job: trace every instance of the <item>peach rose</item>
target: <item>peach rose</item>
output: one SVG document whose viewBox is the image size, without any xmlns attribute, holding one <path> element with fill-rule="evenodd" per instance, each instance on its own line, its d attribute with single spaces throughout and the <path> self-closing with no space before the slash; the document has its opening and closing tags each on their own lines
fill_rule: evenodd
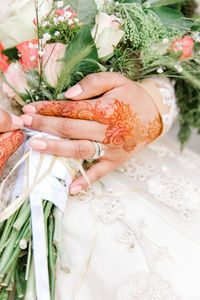
<svg viewBox="0 0 200 300">
<path fill-rule="evenodd" d="M 43 74 L 44 78 L 48 84 L 52 87 L 56 88 L 59 75 L 60 75 L 64 62 L 59 62 L 60 59 L 64 58 L 67 45 L 60 43 L 56 43 L 58 44 L 46 44 L 45 48 L 44 49 L 44 54 L 42 58 L 43 62 Z"/>
<path fill-rule="evenodd" d="M 4 73 L 4 75 L 7 81 L 19 94 L 26 93 L 26 89 L 27 91 L 29 89 L 26 78 L 25 79 L 25 74 L 21 66 L 18 62 L 14 62 L 16 63 L 11 63 L 7 69 Z M 3 81 L 2 87 L 4 92 L 11 98 L 15 97 L 16 96 L 16 92 L 4 82 Z"/>
<path fill-rule="evenodd" d="M 122 24 L 123 24 L 122 20 L 113 15 L 109 16 L 108 14 L 104 13 L 99 13 L 96 17 L 96 23 L 92 31 L 92 35 L 95 40 L 96 46 L 98 50 L 98 57 L 102 59 L 107 58 L 112 56 L 114 52 L 114 47 L 116 47 L 121 40 L 124 34 L 124 31 L 120 29 Z"/>
</svg>

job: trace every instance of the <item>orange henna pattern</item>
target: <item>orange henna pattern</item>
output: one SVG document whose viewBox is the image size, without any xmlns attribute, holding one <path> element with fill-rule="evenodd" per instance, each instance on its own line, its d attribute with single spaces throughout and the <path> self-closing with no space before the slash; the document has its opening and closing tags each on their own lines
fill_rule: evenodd
<svg viewBox="0 0 200 300">
<path fill-rule="evenodd" d="M 17 150 L 19 146 L 23 143 L 24 137 L 23 133 L 20 131 L 15 131 L 15 132 L 3 134 L 4 135 L 0 136 L 0 167 L 4 165 L 4 164 L 13 153 Z"/>
<path fill-rule="evenodd" d="M 152 122 L 149 122 L 148 126 L 144 126 L 139 118 L 137 118 L 137 112 L 133 113 L 131 109 L 130 104 L 127 104 L 122 101 L 115 99 L 113 102 L 105 105 L 102 101 L 62 102 L 50 102 L 44 103 L 39 107 L 38 112 L 43 115 L 57 116 L 62 117 L 66 117 L 76 119 L 82 119 L 95 121 L 104 124 L 108 126 L 106 131 L 105 138 L 102 142 L 105 144 L 112 144 L 116 146 L 122 146 L 125 152 L 132 152 L 138 143 L 142 143 L 149 144 L 154 140 L 161 134 L 162 128 L 162 123 L 159 117 L 155 118 Z"/>
</svg>

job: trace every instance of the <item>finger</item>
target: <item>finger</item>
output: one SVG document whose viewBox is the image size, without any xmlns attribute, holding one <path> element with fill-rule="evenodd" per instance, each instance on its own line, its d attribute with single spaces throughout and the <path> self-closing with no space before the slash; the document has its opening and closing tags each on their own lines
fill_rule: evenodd
<svg viewBox="0 0 200 300">
<path fill-rule="evenodd" d="M 0 109 L 0 132 L 5 132 L 14 130 L 18 129 L 23 126 L 23 121 L 18 117 L 14 115 L 11 115 L 2 109 Z"/>
<path fill-rule="evenodd" d="M 48 139 L 36 138 L 38 139 L 33 139 L 30 143 L 30 147 L 34 150 L 48 154 L 57 156 L 61 157 L 72 158 L 85 159 L 89 159 L 93 157 L 95 153 L 95 149 L 93 144 L 92 142 L 87 140 L 77 141 L 68 141 L 62 140 Z M 105 151 L 105 156 L 107 149 L 109 153 L 109 150 L 106 146 L 103 145 L 101 150 Z"/>
<path fill-rule="evenodd" d="M 24 137 L 23 133 L 20 131 L 14 131 L 16 132 L 11 132 L 2 134 L 0 137 L 0 168 L 1 168 L 13 153 L 17 150 L 19 146 L 23 143 Z"/>
<path fill-rule="evenodd" d="M 106 125 L 110 125 L 110 117 L 113 113 L 117 106 L 111 100 L 106 97 L 102 97 L 97 100 L 81 101 L 74 102 L 70 101 L 44 101 L 25 106 L 23 110 L 25 114 L 34 114 L 34 112 L 38 114 L 50 116 L 64 117 L 68 118 L 90 120 L 98 122 Z"/>
<path fill-rule="evenodd" d="M 109 173 L 114 169 L 115 169 L 116 165 L 115 163 L 105 159 L 101 159 L 101 161 L 92 166 L 86 173 L 90 183 L 92 183 L 98 180 Z M 88 184 L 83 176 L 73 182 L 70 187 L 70 193 L 72 194 L 76 194 L 85 189 L 86 187 L 87 189 Z"/>
<path fill-rule="evenodd" d="M 125 81 L 125 77 L 118 73 L 110 72 L 100 72 L 102 73 L 91 74 L 87 76 L 83 79 L 77 84 L 72 87 L 65 93 L 65 97 L 69 99 L 76 100 L 82 100 L 87 99 L 98 96 L 114 88 L 121 86 Z"/>
<path fill-rule="evenodd" d="M 53 135 L 62 137 L 66 137 L 74 139 L 88 140 L 101 141 L 105 138 L 106 126 L 100 123 L 83 120 L 77 120 L 65 118 L 59 118 L 55 117 L 43 116 L 37 114 L 33 115 L 22 115 L 21 117 L 23 120 L 25 126 L 35 130 L 46 132 Z"/>
</svg>

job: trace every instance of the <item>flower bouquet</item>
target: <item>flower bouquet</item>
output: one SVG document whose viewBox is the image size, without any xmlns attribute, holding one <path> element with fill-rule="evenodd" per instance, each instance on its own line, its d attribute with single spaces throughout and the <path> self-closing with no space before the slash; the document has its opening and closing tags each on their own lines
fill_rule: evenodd
<svg viewBox="0 0 200 300">
<path fill-rule="evenodd" d="M 139 1 L 113 1 L 97 7 L 93 0 L 70 1 L 45 1 L 45 9 L 42 9 L 43 2 L 34 0 L 34 18 L 33 15 L 33 1 L 31 1 L 31 22 L 30 39 L 20 29 L 19 36 L 15 36 L 15 40 L 21 40 L 16 46 L 10 38 L 10 45 L 6 39 L 6 31 L 10 30 L 7 23 L 0 25 L 0 67 L 3 83 L 3 91 L 22 106 L 32 102 L 65 99 L 64 92 L 88 74 L 99 72 L 119 72 L 133 80 L 138 80 L 154 74 L 172 78 L 176 78 L 176 87 L 180 112 L 181 129 L 180 137 L 183 144 L 188 138 L 192 127 L 200 128 L 199 121 L 200 105 L 197 100 L 200 95 L 200 84 L 198 78 L 200 74 L 200 44 L 199 21 L 187 19 L 182 15 L 180 1 L 161 1 L 157 0 Z M 0 188 L 2 207 L 0 215 L 0 287 L 1 299 L 31 299 L 54 299 L 55 295 L 56 268 L 57 256 L 63 271 L 70 272 L 70 268 L 62 238 L 62 217 L 68 194 L 69 186 L 78 171 L 84 172 L 80 161 L 55 157 L 34 152 L 29 147 L 29 142 L 32 137 L 39 137 L 50 136 L 44 133 L 24 130 L 27 138 L 24 144 L 24 153 Z M 18 174 L 14 188 L 8 199 L 3 196 L 4 188 L 7 180 L 18 167 Z M 184 93 L 182 87 L 187 83 Z M 186 100 L 190 94 L 190 103 Z M 195 114 L 196 118 L 192 118 L 191 114 Z M 173 7 L 166 7 L 169 3 Z"/>
</svg>

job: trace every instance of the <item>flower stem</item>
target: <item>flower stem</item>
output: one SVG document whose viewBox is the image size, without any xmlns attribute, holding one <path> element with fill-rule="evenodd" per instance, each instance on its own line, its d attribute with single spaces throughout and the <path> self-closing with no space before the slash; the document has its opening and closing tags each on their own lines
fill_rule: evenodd
<svg viewBox="0 0 200 300">
<path fill-rule="evenodd" d="M 53 241 L 56 246 L 57 249 L 60 262 L 61 269 L 66 273 L 70 273 L 70 269 L 68 257 L 65 245 L 64 246 L 63 231 L 63 223 L 62 225 L 63 218 L 63 214 L 59 209 L 55 207 L 54 210 L 55 224 L 54 237 L 54 241 Z"/>
</svg>

